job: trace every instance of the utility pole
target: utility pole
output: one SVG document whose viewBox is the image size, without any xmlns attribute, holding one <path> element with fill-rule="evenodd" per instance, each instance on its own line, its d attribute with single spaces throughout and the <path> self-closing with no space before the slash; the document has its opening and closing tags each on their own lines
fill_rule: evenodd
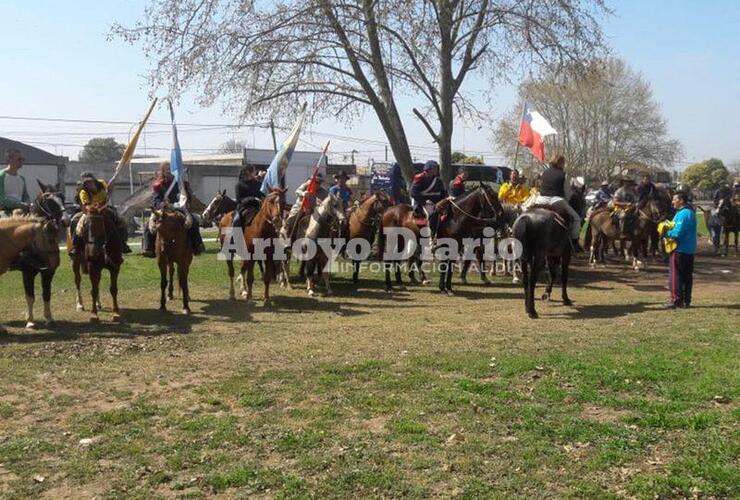
<svg viewBox="0 0 740 500">
<path fill-rule="evenodd" d="M 270 126 L 272 137 L 274 152 L 277 152 L 277 145 L 275 131 L 274 120 L 270 118 Z"/>
<path fill-rule="evenodd" d="M 355 165 L 355 153 L 359 152 L 358 151 L 353 149 L 351 152 L 351 161 L 352 165 Z"/>
</svg>

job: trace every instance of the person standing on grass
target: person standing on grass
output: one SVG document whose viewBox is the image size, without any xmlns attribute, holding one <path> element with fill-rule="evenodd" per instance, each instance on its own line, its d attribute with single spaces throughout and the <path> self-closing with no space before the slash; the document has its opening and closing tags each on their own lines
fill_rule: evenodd
<svg viewBox="0 0 740 500">
<path fill-rule="evenodd" d="M 688 196 L 683 192 L 678 192 L 673 196 L 672 204 L 676 212 L 672 222 L 674 226 L 663 233 L 664 237 L 671 238 L 677 241 L 677 248 L 671 255 L 669 261 L 669 286 L 671 293 L 671 300 L 664 306 L 668 309 L 685 308 L 691 307 L 694 261 L 697 245 L 697 228 L 696 215 L 688 204 Z"/>
<path fill-rule="evenodd" d="M 8 150 L 6 154 L 7 167 L 0 171 L 0 210 L 11 214 L 14 210 L 18 209 L 24 212 L 28 212 L 30 198 L 26 186 L 26 182 L 23 176 L 19 172 L 23 165 L 24 159 L 21 153 L 18 149 L 13 148 Z"/>
</svg>

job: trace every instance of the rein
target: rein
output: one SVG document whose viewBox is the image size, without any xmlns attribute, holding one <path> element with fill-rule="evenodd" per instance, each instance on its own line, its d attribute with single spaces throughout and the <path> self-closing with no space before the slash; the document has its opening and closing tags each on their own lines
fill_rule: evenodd
<svg viewBox="0 0 740 500">
<path fill-rule="evenodd" d="M 470 218 L 479 222 L 494 222 L 498 219 L 495 216 L 487 218 L 482 217 L 471 214 L 465 210 L 457 203 L 453 199 L 449 199 L 450 204 L 456 209 L 464 215 Z M 482 190 L 484 197 L 489 208 L 495 212 L 495 207 L 494 207 L 485 190 Z"/>
</svg>

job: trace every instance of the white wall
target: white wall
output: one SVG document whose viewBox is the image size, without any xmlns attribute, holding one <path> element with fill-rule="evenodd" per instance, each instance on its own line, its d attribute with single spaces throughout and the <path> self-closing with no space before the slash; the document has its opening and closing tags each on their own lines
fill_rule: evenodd
<svg viewBox="0 0 740 500">
<path fill-rule="evenodd" d="M 55 165 L 24 165 L 20 172 L 21 175 L 25 178 L 28 192 L 32 200 L 40 191 L 37 180 L 41 181 L 45 184 L 51 184 L 55 185 L 59 182 L 58 175 L 58 167 Z"/>
</svg>

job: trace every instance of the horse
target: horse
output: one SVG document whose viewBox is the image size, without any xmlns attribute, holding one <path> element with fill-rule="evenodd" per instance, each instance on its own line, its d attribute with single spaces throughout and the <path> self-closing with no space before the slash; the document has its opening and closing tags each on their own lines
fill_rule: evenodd
<svg viewBox="0 0 740 500">
<path fill-rule="evenodd" d="M 42 278 L 42 293 L 44 305 L 44 317 L 47 325 L 53 324 L 53 318 L 51 310 L 51 283 L 56 269 L 60 263 L 58 241 L 59 225 L 57 221 L 44 219 L 36 216 L 11 216 L 0 219 L 0 276 L 9 270 L 18 269 L 22 270 L 25 296 L 27 305 L 26 322 L 25 328 L 30 329 L 35 327 L 33 312 L 35 297 L 35 277 L 40 271 Z M 41 270 L 23 262 L 19 257 L 25 250 L 42 259 L 45 268 Z"/>
<path fill-rule="evenodd" d="M 609 242 L 631 239 L 638 221 L 639 214 L 636 206 L 631 206 L 618 211 L 616 216 L 612 213 L 612 209 L 608 207 L 604 207 L 593 212 L 591 215 L 586 232 L 585 245 L 590 248 L 589 263 L 592 267 L 598 262 L 604 264 L 606 251 Z"/>
<path fill-rule="evenodd" d="M 723 198 L 718 202 L 718 216 L 722 229 L 722 234 L 724 237 L 724 249 L 723 256 L 728 256 L 728 251 L 730 238 L 730 234 L 734 234 L 734 242 L 735 254 L 738 255 L 738 234 L 740 231 L 740 214 L 738 208 L 731 199 Z"/>
<path fill-rule="evenodd" d="M 240 273 L 242 277 L 242 284 L 246 283 L 246 290 L 244 294 L 249 305 L 252 301 L 252 291 L 254 280 L 254 265 L 256 261 L 263 263 L 264 305 L 269 306 L 271 302 L 269 288 L 274 270 L 274 247 L 269 245 L 263 249 L 264 258 L 255 259 L 255 241 L 260 240 L 274 241 L 277 237 L 285 206 L 284 201 L 285 190 L 275 189 L 266 196 L 253 220 L 247 227 L 243 228 L 243 232 L 246 248 L 250 255 L 249 259 L 242 262 Z M 234 287 L 234 268 L 233 259 L 226 260 L 230 282 L 229 295 L 230 300 L 235 300 Z M 226 228 L 231 226 L 230 217 L 223 217 L 219 225 L 219 237 L 223 243 L 225 237 L 223 233 Z"/>
<path fill-rule="evenodd" d="M 213 199 L 208 204 L 202 213 L 202 220 L 204 224 L 210 223 L 214 221 L 218 222 L 224 216 L 235 210 L 237 206 L 237 202 L 228 196 L 225 189 L 223 191 L 217 192 Z"/>
<path fill-rule="evenodd" d="M 570 238 L 570 231 L 567 214 L 548 207 L 541 207 L 536 205 L 523 212 L 516 220 L 512 228 L 512 234 L 522 245 L 521 265 L 522 269 L 522 279 L 525 295 L 525 311 L 532 320 L 538 317 L 535 307 L 534 298 L 534 293 L 538 277 L 546 262 L 550 272 L 550 276 L 546 291 L 542 296 L 543 300 L 549 300 L 555 278 L 558 260 L 560 264 L 561 274 L 562 299 L 564 305 L 569 306 L 573 304 L 567 293 L 568 276 L 572 250 Z"/>
<path fill-rule="evenodd" d="M 384 192 L 378 191 L 365 199 L 359 206 L 350 213 L 348 221 L 348 240 L 359 239 L 367 241 L 371 247 L 381 224 L 381 219 L 385 211 L 390 205 L 390 200 Z M 357 284 L 360 265 L 360 260 L 353 260 L 353 269 L 352 280 L 353 284 Z"/>
<path fill-rule="evenodd" d="M 437 232 L 438 241 L 443 238 L 456 241 L 458 251 L 463 250 L 463 239 L 472 238 L 476 236 L 482 236 L 482 228 L 492 223 L 494 228 L 498 227 L 496 221 L 501 219 L 503 215 L 503 209 L 496 193 L 489 187 L 480 182 L 479 187 L 456 200 L 449 199 L 440 201 L 436 206 L 437 210 L 444 211 L 449 205 L 449 215 L 447 219 Z M 442 270 L 440 274 L 439 287 L 441 293 L 449 296 L 453 295 L 452 287 L 453 259 L 449 257 L 442 262 Z"/>
<path fill-rule="evenodd" d="M 387 236 L 386 232 L 401 229 L 411 231 L 417 244 L 414 252 L 410 255 L 408 262 L 410 269 L 408 274 L 412 285 L 420 282 L 416 279 L 414 268 L 418 268 L 423 285 L 430 284 L 422 267 L 421 250 L 418 244 L 421 240 L 421 227 L 425 227 L 423 223 L 417 223 L 413 206 L 406 204 L 399 204 L 390 207 L 384 212 L 381 221 L 380 245 L 381 257 L 385 271 L 386 292 L 390 292 L 394 289 L 391 284 L 391 267 L 394 271 L 396 287 L 400 290 L 405 290 L 401 277 L 401 262 L 396 260 L 388 260 L 386 244 Z M 396 252 L 403 252 L 403 238 L 398 238 Z"/>
<path fill-rule="evenodd" d="M 189 268 L 193 259 L 193 252 L 188 238 L 187 215 L 165 204 L 162 208 L 153 211 L 149 230 L 156 235 L 155 242 L 155 252 L 160 275 L 160 311 L 166 311 L 166 302 L 173 299 L 174 277 L 176 267 L 179 286 L 181 290 L 183 306 L 182 313 L 188 316 L 191 312 L 189 305 L 189 286 L 188 282 Z"/>
<path fill-rule="evenodd" d="M 324 272 L 330 257 L 319 243 L 319 240 L 327 240 L 336 235 L 335 228 L 342 225 L 346 220 L 343 201 L 338 195 L 328 194 L 315 208 L 311 215 L 301 217 L 297 222 L 291 242 L 302 239 L 313 241 L 316 245 L 315 255 L 302 262 L 305 266 L 306 289 L 309 296 L 316 296 L 314 275 L 323 280 L 326 290 L 326 294 L 331 296 L 332 292 L 328 273 Z M 283 270 L 283 279 L 285 283 L 289 283 L 289 258 L 282 262 Z M 306 247 L 304 243 L 304 252 Z"/>
<path fill-rule="evenodd" d="M 88 274 L 91 282 L 91 293 L 92 301 L 90 322 L 99 322 L 98 311 L 101 307 L 99 287 L 103 269 L 108 269 L 110 276 L 110 285 L 109 290 L 113 303 L 113 321 L 121 320 L 117 297 L 118 289 L 118 277 L 123 260 L 122 243 L 117 236 L 118 232 L 111 219 L 106 213 L 107 204 L 101 206 L 92 206 L 85 208 L 85 218 L 80 220 L 77 225 L 76 231 L 80 232 L 84 231 L 85 244 L 82 252 L 76 252 L 71 258 L 76 290 L 76 311 L 84 311 L 84 307 L 81 293 L 81 274 Z M 70 231 L 67 233 L 67 248 L 71 249 L 73 245 L 73 239 Z"/>
</svg>

